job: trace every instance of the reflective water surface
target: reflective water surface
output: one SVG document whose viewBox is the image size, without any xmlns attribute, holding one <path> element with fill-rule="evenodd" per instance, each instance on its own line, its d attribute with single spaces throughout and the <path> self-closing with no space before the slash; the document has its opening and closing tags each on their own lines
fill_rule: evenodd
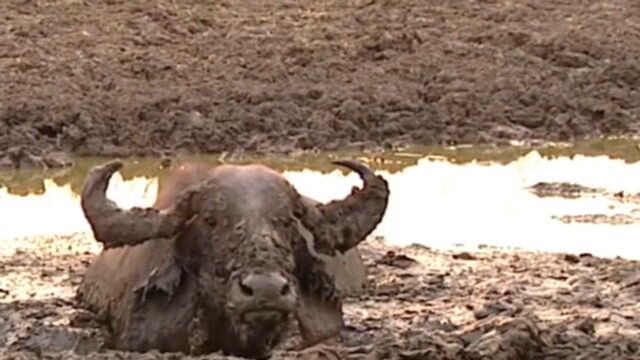
<svg viewBox="0 0 640 360">
<path fill-rule="evenodd" d="M 634 214 L 637 210 L 634 204 L 617 201 L 603 196 L 569 199 L 557 197 L 538 197 L 527 188 L 539 182 L 566 182 L 613 191 L 640 192 L 640 152 L 635 143 L 627 141 L 608 141 L 532 150 L 517 147 L 502 149 L 487 148 L 427 149 L 372 155 L 344 153 L 309 155 L 286 158 L 250 157 L 223 160 L 232 163 L 261 162 L 277 168 L 302 193 L 323 202 L 346 196 L 352 187 L 361 185 L 357 176 L 331 165 L 330 160 L 339 157 L 357 158 L 367 163 L 387 179 L 391 188 L 391 195 L 386 216 L 374 233 L 383 237 L 390 243 L 400 245 L 416 243 L 435 248 L 473 248 L 480 245 L 558 252 L 580 253 L 587 252 L 600 256 L 640 259 L 640 222 L 622 225 L 565 223 L 558 220 L 557 216 L 589 214 Z M 90 231 L 80 208 L 78 192 L 89 168 L 106 159 L 80 159 L 74 168 L 52 172 L 30 171 L 0 173 L 0 256 L 15 252 L 11 239 L 39 235 L 61 235 Z M 158 159 L 132 159 L 112 178 L 107 196 L 123 207 L 151 205 L 170 170 L 161 168 Z M 178 162 L 194 160 L 215 164 L 220 163 L 220 155 L 182 159 Z"/>
</svg>

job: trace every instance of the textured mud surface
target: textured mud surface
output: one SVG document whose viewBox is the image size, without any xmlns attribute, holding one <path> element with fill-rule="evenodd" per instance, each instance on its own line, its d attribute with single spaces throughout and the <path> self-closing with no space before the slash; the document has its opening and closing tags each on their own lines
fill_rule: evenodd
<svg viewBox="0 0 640 360">
<path fill-rule="evenodd" d="M 640 311 L 637 299 L 640 293 L 640 263 L 617 259 L 600 259 L 585 254 L 581 256 L 529 253 L 511 253 L 485 248 L 473 253 L 442 252 L 416 246 L 402 250 L 386 247 L 376 240 L 370 240 L 361 249 L 369 270 L 370 287 L 362 294 L 348 299 L 345 308 L 347 328 L 342 339 L 302 351 L 279 350 L 273 359 L 621 359 L 640 359 Z M 16 240 L 21 251 L 0 261 L 0 341 L 3 357 L 17 359 L 42 358 L 56 359 L 81 358 L 145 358 L 178 359 L 178 354 L 149 353 L 142 355 L 101 349 L 105 334 L 91 314 L 74 309 L 73 294 L 85 268 L 97 247 L 87 236 L 80 234 L 75 236 Z M 223 358 L 213 353 L 208 359 Z"/>
<path fill-rule="evenodd" d="M 640 193 L 630 193 L 622 191 L 609 191 L 599 188 L 592 188 L 577 184 L 569 183 L 557 183 L 539 182 L 528 189 L 537 196 L 542 197 L 558 197 L 568 199 L 590 198 L 595 199 L 607 200 L 616 205 L 630 205 L 623 211 L 619 210 L 612 214 L 593 213 L 589 213 L 573 215 L 558 215 L 553 218 L 564 223 L 583 223 L 598 224 L 619 225 L 640 224 Z M 610 205 L 611 210 L 615 208 L 615 205 Z"/>
<path fill-rule="evenodd" d="M 640 87 L 640 4 L 634 0 L 534 1 L 384 1 L 362 0 L 338 1 L 153 1 L 25 1 L 9 0 L 0 2 L 0 162 L 6 166 L 34 165 L 61 166 L 68 162 L 63 154 L 96 155 L 154 154 L 178 150 L 212 152 L 233 151 L 284 152 L 317 148 L 327 150 L 349 146 L 375 148 L 404 144 L 479 143 L 521 139 L 563 140 L 578 137 L 637 132 L 639 124 Z"/>
</svg>

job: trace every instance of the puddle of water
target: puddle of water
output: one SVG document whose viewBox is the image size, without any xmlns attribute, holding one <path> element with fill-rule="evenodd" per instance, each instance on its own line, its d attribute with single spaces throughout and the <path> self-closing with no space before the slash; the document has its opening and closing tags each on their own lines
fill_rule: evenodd
<svg viewBox="0 0 640 360">
<path fill-rule="evenodd" d="M 484 245 L 531 250 L 576 253 L 589 252 L 598 256 L 640 259 L 640 225 L 566 224 L 552 218 L 563 215 L 631 213 L 635 205 L 618 203 L 604 197 L 574 199 L 540 198 L 529 192 L 526 188 L 539 182 L 567 182 L 614 191 L 640 192 L 640 165 L 636 143 L 613 142 L 609 147 L 618 159 L 597 155 L 603 151 L 588 151 L 573 145 L 574 152 L 583 152 L 591 156 L 569 154 L 566 147 L 557 147 L 551 150 L 535 151 L 519 148 L 497 149 L 473 149 L 441 149 L 435 154 L 446 158 L 425 157 L 425 152 L 415 150 L 382 155 L 369 164 L 388 180 L 391 190 L 389 205 L 384 220 L 373 233 L 384 237 L 388 243 L 396 245 L 420 244 L 436 248 L 446 249 Z M 15 252 L 15 238 L 56 234 L 60 235 L 90 231 L 80 207 L 78 194 L 87 169 L 105 159 L 84 159 L 73 169 L 56 173 L 24 172 L 0 175 L 0 256 Z M 339 170 L 330 164 L 331 157 L 347 156 L 347 154 L 321 155 L 261 161 L 278 169 L 303 194 L 324 202 L 346 196 L 352 187 L 360 184 L 356 175 Z M 122 207 L 151 206 L 169 171 L 160 169 L 157 160 L 133 161 L 112 178 L 107 196 Z M 215 164 L 218 157 L 199 157 L 199 161 Z M 249 162 L 257 159 L 246 158 L 236 163 Z M 555 153 L 556 157 L 544 157 Z"/>
</svg>

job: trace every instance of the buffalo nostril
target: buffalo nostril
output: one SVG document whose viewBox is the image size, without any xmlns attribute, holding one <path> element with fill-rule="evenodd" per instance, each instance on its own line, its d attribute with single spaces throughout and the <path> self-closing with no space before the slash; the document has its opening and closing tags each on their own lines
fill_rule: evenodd
<svg viewBox="0 0 640 360">
<path fill-rule="evenodd" d="M 290 287 L 289 283 L 285 283 L 280 292 L 280 294 L 284 296 L 285 295 L 289 294 L 291 290 Z"/>
<path fill-rule="evenodd" d="M 253 289 L 245 284 L 244 284 L 242 280 L 240 280 L 239 283 L 240 290 L 241 290 L 243 294 L 247 296 L 251 296 L 254 294 Z"/>
</svg>

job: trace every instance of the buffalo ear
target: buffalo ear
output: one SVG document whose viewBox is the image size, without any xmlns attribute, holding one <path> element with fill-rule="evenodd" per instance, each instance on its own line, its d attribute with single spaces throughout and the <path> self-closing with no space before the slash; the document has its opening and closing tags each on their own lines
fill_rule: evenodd
<svg viewBox="0 0 640 360">
<path fill-rule="evenodd" d="M 204 231 L 204 227 L 200 225 L 201 219 L 195 218 L 187 225 L 183 232 L 178 235 L 175 242 L 175 251 L 178 264 L 192 270 L 197 270 L 202 255 L 201 248 L 201 239 L 205 239 L 209 235 Z"/>
<path fill-rule="evenodd" d="M 303 340 L 302 347 L 309 347 L 335 336 L 339 335 L 343 327 L 342 301 L 335 284 L 335 280 L 331 273 L 327 271 L 327 264 L 317 254 L 314 250 L 309 248 L 308 241 L 303 240 L 304 234 L 296 244 L 295 253 L 296 271 L 295 271 L 300 290 L 297 310 L 295 316 L 298 323 L 298 328 Z"/>
<path fill-rule="evenodd" d="M 343 316 L 341 304 L 325 300 L 314 294 L 302 293 L 299 298 L 299 304 L 296 315 L 299 330 L 303 340 L 302 347 L 309 347 L 335 336 L 339 336 L 343 326 Z"/>
<path fill-rule="evenodd" d="M 314 266 L 310 268 L 311 272 L 323 276 L 319 278 L 306 277 L 307 284 L 299 298 L 299 307 L 296 315 L 299 329 L 304 341 L 303 346 L 308 347 L 340 334 L 344 324 L 343 319 L 342 304 L 337 292 L 342 295 L 347 294 L 356 294 L 362 292 L 366 285 L 366 268 L 356 248 L 352 248 L 344 254 L 337 254 L 333 257 L 317 253 L 313 257 L 317 259 Z M 316 286 L 308 286 L 315 282 Z M 319 266 L 322 270 L 315 268 Z"/>
<path fill-rule="evenodd" d="M 215 189 L 215 183 L 211 182 L 202 182 L 192 186 L 188 191 L 191 192 L 191 200 L 190 205 L 191 217 L 186 223 L 183 229 L 176 238 L 175 245 L 175 249 L 179 262 L 179 264 L 195 270 L 198 266 L 202 258 L 207 250 L 207 246 L 203 246 L 206 242 L 211 241 L 212 231 L 217 225 L 219 209 L 216 206 L 219 201 L 220 195 Z"/>
</svg>

